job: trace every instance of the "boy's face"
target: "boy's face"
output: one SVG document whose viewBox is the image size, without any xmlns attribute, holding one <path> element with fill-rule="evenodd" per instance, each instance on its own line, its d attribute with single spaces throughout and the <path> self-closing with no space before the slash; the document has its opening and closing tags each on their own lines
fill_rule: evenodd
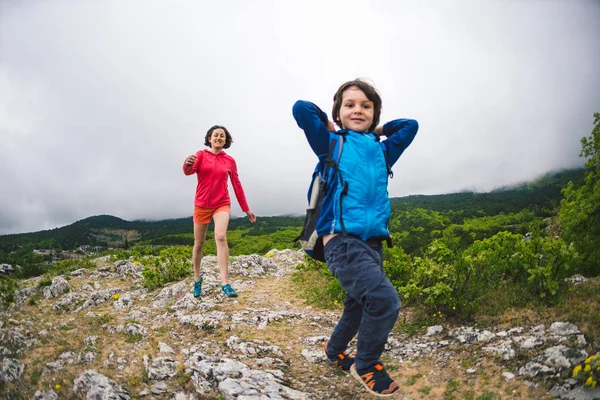
<svg viewBox="0 0 600 400">
<path fill-rule="evenodd" d="M 359 132 L 367 132 L 373 122 L 374 112 L 374 103 L 368 99 L 364 92 L 355 86 L 351 86 L 342 93 L 342 100 L 339 115 L 340 121 L 341 119 L 342 128 Z"/>
<path fill-rule="evenodd" d="M 224 146 L 226 142 L 226 134 L 224 130 L 220 128 L 218 128 L 212 131 L 209 141 L 211 144 L 211 148 L 216 149 L 222 149 Z"/>
</svg>

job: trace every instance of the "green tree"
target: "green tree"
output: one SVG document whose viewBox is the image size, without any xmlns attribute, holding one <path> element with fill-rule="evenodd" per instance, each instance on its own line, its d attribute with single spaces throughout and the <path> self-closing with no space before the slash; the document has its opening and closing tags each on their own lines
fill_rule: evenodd
<svg viewBox="0 0 600 400">
<path fill-rule="evenodd" d="M 564 237 L 567 241 L 575 244 L 582 259 L 582 272 L 590 276 L 598 276 L 600 272 L 600 113 L 594 113 L 594 128 L 590 137 L 581 138 L 582 150 L 579 157 L 586 157 L 586 168 L 584 184 L 577 188 L 571 181 L 563 191 L 564 198 L 561 203 L 561 209 L 559 215 Z"/>
</svg>

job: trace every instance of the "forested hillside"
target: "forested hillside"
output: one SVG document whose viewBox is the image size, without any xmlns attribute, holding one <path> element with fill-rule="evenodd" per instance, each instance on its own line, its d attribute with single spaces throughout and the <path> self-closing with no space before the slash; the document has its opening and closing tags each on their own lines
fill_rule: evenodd
<svg viewBox="0 0 600 400">
<path fill-rule="evenodd" d="M 392 213 L 390 229 L 396 244 L 408 254 L 421 254 L 434 239 L 442 236 L 445 230 L 451 230 L 453 235 L 457 236 L 462 248 L 478 239 L 483 239 L 503 230 L 523 234 L 532 229 L 530 223 L 555 215 L 562 196 L 560 191 L 571 181 L 576 187 L 581 185 L 584 175 L 584 169 L 576 169 L 551 173 L 535 181 L 509 188 L 505 188 L 488 193 L 474 193 L 470 192 L 439 195 L 417 195 L 392 199 Z M 128 248 L 134 245 L 171 246 L 176 245 L 192 246 L 193 242 L 191 217 L 156 221 L 139 220 L 128 221 L 109 215 L 100 215 L 84 219 L 64 227 L 38 232 L 0 236 L 0 261 L 26 268 L 44 261 L 42 256 L 32 253 L 33 249 L 73 250 L 82 245 L 101 246 L 105 249 L 112 248 Z M 274 248 L 300 248 L 294 240 L 299 233 L 304 218 L 300 216 L 275 216 L 271 217 L 259 217 L 256 223 L 252 224 L 245 218 L 231 218 L 228 237 L 232 255 L 257 253 L 262 254 Z M 214 253 L 214 242 L 210 242 L 213 227 L 209 225 L 208 242 L 204 250 L 208 254 Z M 43 267 L 35 270 L 43 272 Z"/>
</svg>

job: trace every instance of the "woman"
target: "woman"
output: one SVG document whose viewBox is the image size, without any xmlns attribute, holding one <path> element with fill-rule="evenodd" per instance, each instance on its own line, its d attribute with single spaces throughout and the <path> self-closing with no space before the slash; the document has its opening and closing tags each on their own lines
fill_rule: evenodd
<svg viewBox="0 0 600 400">
<path fill-rule="evenodd" d="M 237 171 L 237 167 L 233 158 L 226 154 L 223 150 L 229 148 L 233 140 L 228 130 L 224 126 L 215 125 L 209 129 L 205 137 L 205 145 L 210 148 L 201 150 L 185 159 L 183 170 L 186 175 L 197 174 L 197 185 L 194 206 L 194 243 L 192 259 L 194 270 L 194 284 L 193 293 L 195 297 L 200 297 L 203 279 L 200 275 L 200 268 L 207 229 L 211 218 L 214 220 L 214 231 L 221 282 L 221 288 L 226 297 L 238 297 L 237 293 L 228 282 L 228 267 L 229 251 L 226 236 L 227 229 L 230 217 L 230 207 L 231 203 L 228 191 L 228 177 L 230 177 L 235 194 L 242 211 L 246 213 L 251 223 L 256 222 L 256 215 L 249 209 Z"/>
</svg>

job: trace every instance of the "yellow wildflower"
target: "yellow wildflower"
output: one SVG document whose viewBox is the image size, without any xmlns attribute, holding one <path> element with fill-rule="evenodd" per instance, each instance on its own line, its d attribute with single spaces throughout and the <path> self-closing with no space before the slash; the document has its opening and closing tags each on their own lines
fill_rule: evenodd
<svg viewBox="0 0 600 400">
<path fill-rule="evenodd" d="M 56 390 L 60 390 L 61 389 L 61 385 L 60 384 L 56 384 L 55 387 Z"/>
<path fill-rule="evenodd" d="M 581 365 L 577 365 L 573 370 L 572 376 L 574 377 L 578 375 L 580 372 L 582 368 Z"/>
<path fill-rule="evenodd" d="M 591 366 L 588 364 L 586 364 L 583 370 L 587 373 L 588 372 L 591 370 Z"/>
<path fill-rule="evenodd" d="M 587 358 L 584 362 L 586 364 L 590 364 L 591 362 L 595 357 L 596 356 L 591 356 Z"/>
<path fill-rule="evenodd" d="M 120 296 L 120 293 L 115 293 L 117 294 L 112 295 L 112 297 L 114 300 L 118 300 Z"/>
<path fill-rule="evenodd" d="M 586 386 L 592 386 L 592 383 L 595 383 L 592 376 L 591 376 L 586 380 L 585 385 Z"/>
</svg>

